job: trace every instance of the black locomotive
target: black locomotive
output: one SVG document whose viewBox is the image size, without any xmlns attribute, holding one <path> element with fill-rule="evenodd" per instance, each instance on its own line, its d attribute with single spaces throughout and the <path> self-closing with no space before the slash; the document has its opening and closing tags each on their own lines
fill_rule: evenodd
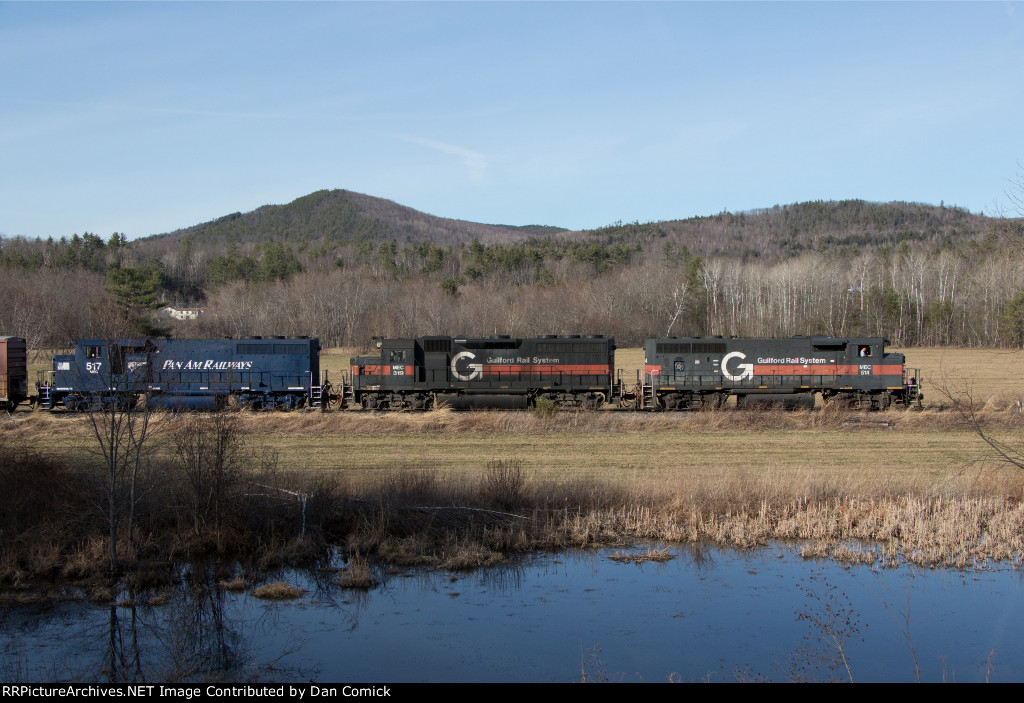
<svg viewBox="0 0 1024 703">
<path fill-rule="evenodd" d="M 908 380 L 904 354 L 885 352 L 883 338 L 844 338 L 799 336 L 787 339 L 742 339 L 717 337 L 648 339 L 645 343 L 644 382 L 640 400 L 643 407 L 659 409 L 689 409 L 722 405 L 729 396 L 736 396 L 739 407 L 754 399 L 784 400 L 800 395 L 812 401 L 818 392 L 826 402 L 835 400 L 851 407 L 879 410 L 895 405 L 907 406 L 922 399 L 918 372 Z"/>
<path fill-rule="evenodd" d="M 444 405 L 457 409 L 477 407 L 504 408 L 527 408 L 546 400 L 559 406 L 595 408 L 618 397 L 620 391 L 614 380 L 614 339 L 598 335 L 544 335 L 530 340 L 495 334 L 487 338 L 436 336 L 416 338 L 378 340 L 379 356 L 352 357 L 349 401 L 359 407 L 374 409 L 421 409 Z"/>
</svg>

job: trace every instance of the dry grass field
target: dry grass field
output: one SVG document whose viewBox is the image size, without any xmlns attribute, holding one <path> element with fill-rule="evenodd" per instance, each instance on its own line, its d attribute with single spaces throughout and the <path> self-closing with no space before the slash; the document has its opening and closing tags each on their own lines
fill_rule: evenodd
<svg viewBox="0 0 1024 703">
<path fill-rule="evenodd" d="M 491 460 L 522 460 L 532 473 L 544 478 L 616 481 L 626 478 L 663 484 L 682 477 L 765 476 L 787 481 L 816 476 L 849 484 L 937 481 L 992 468 L 990 448 L 952 410 L 894 411 L 871 414 L 812 411 L 740 411 L 657 413 L 563 411 L 550 418 L 527 412 L 480 411 L 462 412 L 443 409 L 420 413 L 248 413 L 240 413 L 247 434 L 278 452 L 287 466 L 301 470 L 345 475 L 351 480 L 397 470 L 421 469 L 473 475 Z M 19 412 L 0 426 L 5 438 L 50 454 L 76 453 L 96 443 L 88 418 L 71 415 Z M 1024 424 L 1024 416 L 1010 410 L 987 413 L 995 433 L 1012 441 Z M 151 428 L 156 441 L 175 432 L 175 416 L 156 415 Z"/>
<path fill-rule="evenodd" d="M 996 560 L 1024 563 L 1024 473 L 993 460 L 991 449 L 952 411 L 895 411 L 871 415 L 825 411 L 725 411 L 676 414 L 565 412 L 549 418 L 526 412 L 459 412 L 443 410 L 420 413 L 238 413 L 243 432 L 257 446 L 277 452 L 286 487 L 315 492 L 325 478 L 361 518 L 345 544 L 354 554 L 374 554 L 394 562 L 464 568 L 493 563 L 504 553 L 526 549 L 628 543 L 635 540 L 709 541 L 742 549 L 779 539 L 804 541 L 806 555 L 864 563 L 970 567 Z M 0 426 L 0 440 L 25 445 L 68 462 L 81 457 L 95 444 L 87 418 L 21 413 Z M 984 420 L 997 435 L 1020 447 L 1022 416 L 1014 411 L 985 411 Z M 152 439 L 157 458 L 169 460 L 168 441 L 181 419 L 166 415 L 154 418 Z M 494 467 L 515 467 L 514 488 L 491 485 Z M 499 515 L 497 524 L 473 516 Z"/>
<path fill-rule="evenodd" d="M 498 549 L 649 539 L 708 539 L 745 548 L 774 539 L 812 539 L 824 546 L 809 548 L 809 555 L 861 560 L 905 558 L 936 565 L 968 566 L 991 558 L 1024 562 L 1024 471 L 1001 462 L 939 390 L 970 388 L 990 432 L 1013 447 L 1024 450 L 1024 416 L 1015 402 L 1024 396 L 1024 380 L 1012 372 L 1024 361 L 1024 351 L 906 349 L 908 366 L 920 368 L 927 396 L 925 410 L 861 414 L 833 408 L 813 411 L 760 410 L 658 413 L 564 411 L 546 417 L 530 412 L 436 410 L 422 413 L 314 412 L 237 414 L 250 441 L 277 454 L 281 467 L 301 481 L 328 477 L 350 497 L 410 494 L 418 504 L 457 505 L 485 498 L 488 466 L 514 466 L 521 470 L 522 496 L 533 507 L 533 523 L 550 521 L 551 509 L 582 510 L 540 530 L 545 538 L 504 537 L 472 558 L 488 562 Z M 95 444 L 88 418 L 21 412 L 0 422 L 0 439 L 64 459 L 85 455 Z M 353 537 L 353 550 L 394 556 L 409 550 L 380 535 L 391 528 Z M 157 415 L 153 423 L 153 447 L 164 455 L 177 426 L 175 416 Z M 336 382 L 355 350 L 329 350 L 322 363 Z M 643 363 L 641 349 L 620 350 L 617 361 L 628 380 Z M 851 539 L 887 544 L 876 557 L 850 547 Z"/>
</svg>

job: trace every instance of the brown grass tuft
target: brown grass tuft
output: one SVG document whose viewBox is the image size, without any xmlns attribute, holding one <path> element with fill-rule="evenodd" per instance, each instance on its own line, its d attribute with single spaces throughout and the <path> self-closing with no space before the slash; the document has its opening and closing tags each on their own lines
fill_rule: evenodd
<svg viewBox="0 0 1024 703">
<path fill-rule="evenodd" d="M 675 558 L 675 555 L 671 554 L 666 547 L 658 550 L 650 549 L 644 552 L 634 553 L 619 552 L 617 551 L 608 558 L 619 563 L 630 563 L 638 565 L 649 561 L 658 562 L 666 562 Z"/>
<path fill-rule="evenodd" d="M 369 590 L 374 588 L 380 583 L 373 575 L 368 561 L 357 551 L 350 561 L 348 566 L 339 573 L 337 583 L 341 588 L 359 590 Z"/>
<path fill-rule="evenodd" d="M 268 600 L 284 600 L 295 599 L 302 596 L 307 592 L 282 581 L 263 585 L 253 590 L 252 595 L 255 597 Z"/>
</svg>

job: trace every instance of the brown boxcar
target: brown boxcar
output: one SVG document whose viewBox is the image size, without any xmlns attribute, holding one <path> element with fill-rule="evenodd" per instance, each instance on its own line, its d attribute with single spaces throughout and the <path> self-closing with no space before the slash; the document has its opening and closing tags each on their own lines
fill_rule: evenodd
<svg viewBox="0 0 1024 703">
<path fill-rule="evenodd" d="M 0 410 L 12 411 L 22 402 L 28 399 L 27 366 L 27 349 L 24 338 L 4 336 L 0 338 Z"/>
</svg>

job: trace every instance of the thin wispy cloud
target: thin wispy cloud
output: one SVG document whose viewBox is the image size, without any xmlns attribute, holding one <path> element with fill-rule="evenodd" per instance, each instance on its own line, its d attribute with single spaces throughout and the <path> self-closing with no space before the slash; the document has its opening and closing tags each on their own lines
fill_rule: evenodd
<svg viewBox="0 0 1024 703">
<path fill-rule="evenodd" d="M 402 141 L 424 147 L 442 153 L 455 156 L 459 158 L 468 171 L 470 179 L 475 182 L 479 182 L 483 180 L 486 173 L 488 160 L 486 154 L 456 145 L 436 140 L 409 135 L 394 134 L 393 137 Z"/>
</svg>

